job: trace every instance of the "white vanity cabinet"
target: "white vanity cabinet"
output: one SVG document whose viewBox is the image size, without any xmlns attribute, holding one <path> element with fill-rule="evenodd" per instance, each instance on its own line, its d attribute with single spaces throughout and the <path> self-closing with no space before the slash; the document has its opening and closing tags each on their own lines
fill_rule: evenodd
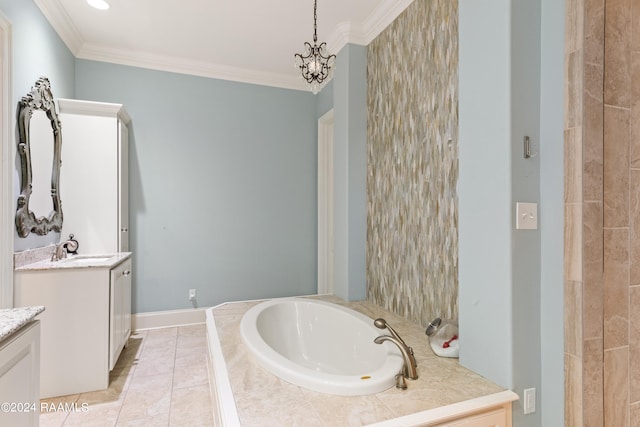
<svg viewBox="0 0 640 427">
<path fill-rule="evenodd" d="M 42 266 L 18 268 L 14 273 L 15 287 L 14 299 L 16 306 L 44 305 L 47 309 L 40 315 L 41 329 L 40 398 L 45 398 L 105 389 L 109 386 L 109 374 L 129 337 L 131 324 L 131 253 L 114 255 L 112 264 L 105 262 L 101 265 L 85 265 L 77 268 L 62 260 L 57 263 L 47 262 Z"/>
<path fill-rule="evenodd" d="M 39 377 L 40 367 L 39 363 L 40 333 L 40 321 L 34 320 L 13 335 L 0 343 L 0 403 L 5 405 L 0 414 L 0 425 L 16 427 L 37 427 L 39 423 L 40 408 L 39 393 Z"/>
<path fill-rule="evenodd" d="M 62 165 L 60 175 L 60 193 L 63 205 L 64 218 L 62 232 L 64 238 L 71 234 L 80 242 L 80 253 L 104 253 L 125 252 L 129 250 L 128 161 L 128 125 L 130 118 L 123 106 L 119 104 L 63 99 L 58 99 L 59 113 L 62 129 Z"/>
</svg>

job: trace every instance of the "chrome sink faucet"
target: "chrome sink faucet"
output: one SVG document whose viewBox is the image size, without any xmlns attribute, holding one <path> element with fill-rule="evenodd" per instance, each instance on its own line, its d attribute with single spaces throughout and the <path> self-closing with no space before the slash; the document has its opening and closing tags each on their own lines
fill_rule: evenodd
<svg viewBox="0 0 640 427">
<path fill-rule="evenodd" d="M 69 239 L 62 242 L 55 246 L 51 259 L 52 262 L 67 258 L 68 249 L 69 251 L 74 252 L 78 249 L 78 244 L 77 240 L 74 240 L 74 235 L 70 233 Z"/>
<path fill-rule="evenodd" d="M 55 246 L 55 247 L 52 253 L 51 260 L 53 262 L 58 261 L 67 257 L 67 251 L 65 246 L 65 242 L 62 242 Z"/>
</svg>

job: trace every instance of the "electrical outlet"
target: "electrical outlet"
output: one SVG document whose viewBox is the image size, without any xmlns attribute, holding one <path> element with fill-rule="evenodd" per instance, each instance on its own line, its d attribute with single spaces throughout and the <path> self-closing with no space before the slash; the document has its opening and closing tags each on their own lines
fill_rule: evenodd
<svg viewBox="0 0 640 427">
<path fill-rule="evenodd" d="M 189 289 L 189 300 L 192 301 L 196 299 L 196 289 Z"/>
<path fill-rule="evenodd" d="M 536 411 L 536 389 L 534 388 L 524 389 L 524 403 L 523 401 L 524 409 L 524 414 L 528 414 L 532 413 Z"/>
</svg>

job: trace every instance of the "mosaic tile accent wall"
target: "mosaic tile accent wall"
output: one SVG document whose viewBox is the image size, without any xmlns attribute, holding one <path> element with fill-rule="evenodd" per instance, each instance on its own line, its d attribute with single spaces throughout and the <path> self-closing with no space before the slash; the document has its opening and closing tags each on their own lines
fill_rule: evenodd
<svg viewBox="0 0 640 427">
<path fill-rule="evenodd" d="M 416 0 L 368 46 L 367 72 L 368 76 L 367 245 L 367 300 L 424 326 L 435 317 L 458 319 L 458 240 L 457 227 L 458 203 L 456 190 L 458 175 L 458 146 L 457 142 L 458 114 L 458 0 Z"/>
</svg>

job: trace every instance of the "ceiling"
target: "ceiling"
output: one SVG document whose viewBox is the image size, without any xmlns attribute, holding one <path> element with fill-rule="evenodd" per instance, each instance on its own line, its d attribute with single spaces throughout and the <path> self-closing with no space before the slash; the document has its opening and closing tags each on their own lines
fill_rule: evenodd
<svg viewBox="0 0 640 427">
<path fill-rule="evenodd" d="M 83 0 L 33 0 L 71 51 L 78 58 L 95 60 L 208 77 L 287 88 L 306 90 L 306 85 L 294 67 L 294 53 L 303 53 L 303 42 L 313 42 L 313 0 L 107 0 L 111 7 L 105 11 L 94 9 Z M 331 53 L 336 53 L 347 43 L 367 45 L 414 0 L 325 0 L 319 2 L 317 7 L 318 42 L 326 42 Z"/>
</svg>

